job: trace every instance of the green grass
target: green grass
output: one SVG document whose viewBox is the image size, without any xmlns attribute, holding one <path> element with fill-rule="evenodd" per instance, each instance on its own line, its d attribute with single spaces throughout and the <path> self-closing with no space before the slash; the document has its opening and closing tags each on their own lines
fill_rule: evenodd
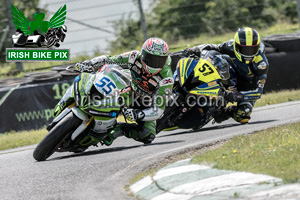
<svg viewBox="0 0 300 200">
<path fill-rule="evenodd" d="M 277 177 L 282 178 L 286 183 L 299 182 L 300 178 L 300 132 L 300 123 L 293 124 L 269 129 L 262 131 L 256 132 L 253 134 L 234 137 L 233 139 L 227 142 L 222 147 L 207 152 L 194 157 L 192 161 L 198 164 L 209 164 L 216 168 L 221 169 L 240 171 L 244 171 L 256 173 L 266 174 Z"/>
<path fill-rule="evenodd" d="M 277 91 L 276 93 L 275 91 L 262 95 L 261 99 L 260 99 L 255 103 L 255 107 L 257 107 L 269 105 L 274 104 L 287 102 L 292 101 L 300 100 L 300 89 L 296 90 L 283 90 L 279 92 Z"/>
<path fill-rule="evenodd" d="M 11 132 L 3 134 L 0 134 L 0 150 L 4 150 L 14 148 L 30 145 L 36 144 L 40 142 L 45 135 L 47 134 L 47 130 L 45 129 L 42 129 L 38 130 L 27 131 L 15 132 Z"/>
</svg>

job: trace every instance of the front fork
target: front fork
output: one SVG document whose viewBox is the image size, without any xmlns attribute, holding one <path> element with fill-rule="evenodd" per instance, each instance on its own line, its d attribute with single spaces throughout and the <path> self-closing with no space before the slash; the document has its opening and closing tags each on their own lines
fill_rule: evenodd
<svg viewBox="0 0 300 200">
<path fill-rule="evenodd" d="M 56 117 L 55 118 L 49 126 L 47 127 L 48 131 L 52 129 L 59 121 L 65 117 L 68 113 L 73 112 L 73 114 L 77 117 L 82 120 L 82 124 L 73 132 L 71 136 L 71 140 L 74 141 L 81 133 L 87 129 L 92 122 L 93 122 L 94 118 L 93 116 L 89 118 L 87 114 L 86 114 L 77 107 L 75 106 L 75 102 L 72 103 L 72 104 L 67 107 Z"/>
</svg>

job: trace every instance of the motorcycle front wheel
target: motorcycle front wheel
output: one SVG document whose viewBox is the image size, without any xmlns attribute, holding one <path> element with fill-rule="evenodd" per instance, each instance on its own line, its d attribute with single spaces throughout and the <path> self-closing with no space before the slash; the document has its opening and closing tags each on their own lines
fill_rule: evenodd
<svg viewBox="0 0 300 200">
<path fill-rule="evenodd" d="M 72 113 L 74 112 L 71 112 L 68 114 L 54 126 L 42 140 L 36 147 L 33 153 L 33 156 L 35 160 L 40 161 L 44 161 L 49 157 L 57 150 L 58 146 L 65 137 L 67 135 L 75 131 L 78 126 L 82 123 L 82 120 L 77 117 Z"/>
</svg>

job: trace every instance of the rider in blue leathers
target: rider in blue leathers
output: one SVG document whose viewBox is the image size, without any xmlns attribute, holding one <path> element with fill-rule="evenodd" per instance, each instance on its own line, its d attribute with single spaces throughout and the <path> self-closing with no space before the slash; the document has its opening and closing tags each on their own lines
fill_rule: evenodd
<svg viewBox="0 0 300 200">
<path fill-rule="evenodd" d="M 244 123 L 248 123 L 254 104 L 261 96 L 263 92 L 263 88 L 267 78 L 267 74 L 269 66 L 268 60 L 264 54 L 264 49 L 265 47 L 257 31 L 249 27 L 245 27 L 238 30 L 233 39 L 219 45 L 211 44 L 206 44 L 185 49 L 184 51 L 186 55 L 194 54 L 199 56 L 203 50 L 215 50 L 223 54 L 229 55 L 234 64 L 233 66 L 235 73 L 237 90 L 244 94 L 244 100 L 238 103 L 237 106 L 232 106 L 228 107 L 222 112 L 215 116 L 215 121 L 219 123 L 226 120 L 230 117 L 234 118 L 237 122 Z"/>
</svg>

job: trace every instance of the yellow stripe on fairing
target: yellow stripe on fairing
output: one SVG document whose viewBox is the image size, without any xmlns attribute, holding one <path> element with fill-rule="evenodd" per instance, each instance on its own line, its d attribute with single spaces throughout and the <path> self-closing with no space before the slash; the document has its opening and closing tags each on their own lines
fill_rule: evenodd
<svg viewBox="0 0 300 200">
<path fill-rule="evenodd" d="M 181 62 L 179 66 L 181 83 L 182 85 L 184 82 L 185 76 L 185 72 L 186 64 L 188 60 L 189 59 L 183 59 L 179 62 Z"/>
<path fill-rule="evenodd" d="M 74 102 L 67 107 L 70 108 L 74 107 L 76 103 Z"/>
<path fill-rule="evenodd" d="M 180 128 L 177 126 L 169 128 L 162 129 L 164 130 L 162 131 L 170 131 Z"/>
<path fill-rule="evenodd" d="M 93 115 L 89 120 L 86 125 L 88 127 L 90 124 L 94 119 Z"/>
<path fill-rule="evenodd" d="M 185 70 L 185 74 L 186 78 L 188 78 L 187 75 L 187 71 L 188 73 L 189 68 L 191 65 L 193 61 L 193 60 L 192 58 L 189 64 L 186 68 Z M 189 59 L 188 58 L 188 60 L 189 60 Z"/>
<path fill-rule="evenodd" d="M 249 94 L 246 96 L 260 96 L 262 94 L 259 93 L 257 94 Z"/>
</svg>

